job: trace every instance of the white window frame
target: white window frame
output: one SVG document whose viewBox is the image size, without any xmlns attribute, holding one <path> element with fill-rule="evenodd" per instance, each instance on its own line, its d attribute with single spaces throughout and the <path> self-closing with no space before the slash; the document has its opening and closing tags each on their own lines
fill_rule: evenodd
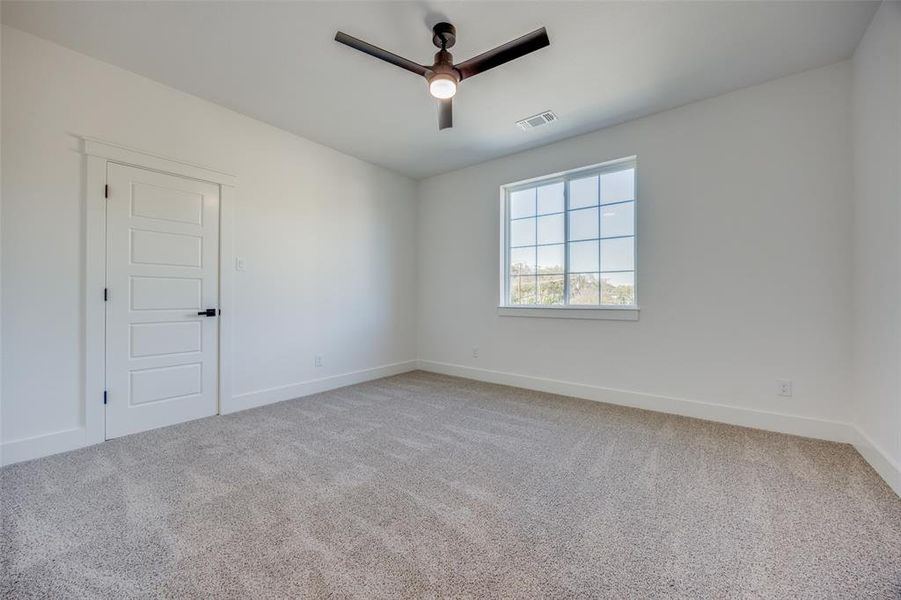
<svg viewBox="0 0 901 600">
<path fill-rule="evenodd" d="M 602 163 L 506 184 L 500 187 L 500 295 L 497 309 L 500 316 L 564 318 L 578 319 L 639 320 L 639 310 L 638 218 L 639 210 L 638 163 L 636 155 Z M 622 170 L 630 167 L 634 168 L 634 212 L 633 216 L 634 272 L 634 305 L 509 305 L 509 248 L 508 244 L 510 223 L 508 217 L 510 194 L 518 190 L 556 182 L 564 181 L 564 226 L 566 230 L 564 244 L 568 244 L 570 180 Z M 567 245 L 565 250 L 564 285 L 568 289 L 568 268 L 569 254 Z"/>
</svg>

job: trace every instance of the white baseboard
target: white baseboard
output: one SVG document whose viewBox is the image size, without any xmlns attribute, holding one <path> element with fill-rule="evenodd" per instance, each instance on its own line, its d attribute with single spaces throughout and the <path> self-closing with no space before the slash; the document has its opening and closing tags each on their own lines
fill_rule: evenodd
<svg viewBox="0 0 901 600">
<path fill-rule="evenodd" d="M 244 394 L 223 400 L 220 413 L 225 414 L 284 400 L 288 400 L 316 393 L 410 371 L 417 369 L 417 360 L 402 362 L 323 378 Z M 85 428 L 81 427 L 37 436 L 29 438 L 0 443 L 0 465 L 6 465 L 47 456 L 84 447 L 89 445 Z"/>
<path fill-rule="evenodd" d="M 886 452 L 858 427 L 854 427 L 858 438 L 853 445 L 861 455 L 894 491 L 899 496 L 901 496 L 901 465 L 890 457 Z"/>
<path fill-rule="evenodd" d="M 420 370 L 462 377 L 471 379 L 620 405 L 770 431 L 838 442 L 853 443 L 859 439 L 854 428 L 850 424 L 814 418 L 745 408 L 665 396 L 602 387 L 559 380 L 425 360 L 419 360 Z"/>
<path fill-rule="evenodd" d="M 6 465 L 34 459 L 80 448 L 87 445 L 86 428 L 80 427 L 18 440 L 3 442 L 0 446 L 0 465 Z"/>
<path fill-rule="evenodd" d="M 242 394 L 232 397 L 229 402 L 223 399 L 220 414 L 226 414 L 273 403 L 297 398 L 346 386 L 416 370 L 418 365 L 416 359 L 402 362 L 291 384 Z"/>
<path fill-rule="evenodd" d="M 239 395 L 224 403 L 221 412 L 225 414 L 411 371 L 417 369 L 476 380 L 644 409 L 771 431 L 852 444 L 863 457 L 897 494 L 901 497 L 901 466 L 859 428 L 845 423 L 650 394 L 608 388 L 564 381 L 426 360 L 411 360 Z M 74 428 L 0 444 L 0 465 L 8 465 L 88 446 L 85 428 Z"/>
</svg>

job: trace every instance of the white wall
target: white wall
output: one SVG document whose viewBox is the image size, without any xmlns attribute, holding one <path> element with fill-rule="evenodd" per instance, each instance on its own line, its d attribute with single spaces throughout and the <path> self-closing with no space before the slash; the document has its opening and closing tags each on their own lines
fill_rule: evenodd
<svg viewBox="0 0 901 600">
<path fill-rule="evenodd" d="M 766 427 L 834 438 L 846 437 L 849 411 L 851 292 L 851 238 L 850 63 L 844 62 L 735 92 L 618 126 L 422 181 L 420 185 L 419 353 L 425 368 Z M 639 162 L 639 280 L 641 315 L 638 322 L 498 317 L 498 188 L 502 184 L 635 154 Z M 778 378 L 793 379 L 794 397 L 777 396 Z M 751 411 L 785 413 L 805 418 L 786 419 Z M 472 358 L 472 347 L 480 347 L 479 358 Z M 723 406 L 705 406 L 679 399 Z"/>
<path fill-rule="evenodd" d="M 854 222 L 854 356 L 854 420 L 871 448 L 862 450 L 875 467 L 884 462 L 881 473 L 894 472 L 894 487 L 901 491 L 901 3 L 885 1 L 876 14 L 853 58 L 853 95 L 854 197 L 855 201 Z"/>
<path fill-rule="evenodd" d="M 2 131 L 0 131 L 0 466 L 4 465 L 4 456 L 2 442 L 3 420 L 3 413 L 2 408 L 3 404 L 2 393 L 3 387 L 2 364 L 3 360 L 2 343 L 2 299 L 3 295 L 2 282 L 3 277 L 2 270 L 2 235 L 3 227 L 2 223 L 3 219 L 3 185 L 2 180 L 3 164 Z M 2 71 L 0 69 L 0 115 L 2 115 L 3 96 Z M 0 63 L 2 63 L 2 51 L 3 29 L 0 25 Z"/>
<path fill-rule="evenodd" d="M 2 348 L 2 437 L 9 460 L 24 457 L 43 442 L 20 440 L 80 427 L 82 420 L 84 224 L 82 184 L 84 163 L 75 135 L 87 135 L 234 174 L 238 177 L 235 252 L 246 259 L 247 271 L 235 273 L 235 308 L 233 393 L 247 404 L 289 398 L 306 389 L 300 382 L 415 360 L 416 270 L 416 182 L 6 26 L 2 33 Z M 315 354 L 324 355 L 324 368 L 313 368 Z"/>
</svg>

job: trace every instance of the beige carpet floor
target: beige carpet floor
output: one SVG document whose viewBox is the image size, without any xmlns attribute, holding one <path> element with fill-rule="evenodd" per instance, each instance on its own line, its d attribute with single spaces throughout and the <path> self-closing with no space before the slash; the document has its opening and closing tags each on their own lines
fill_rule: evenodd
<svg viewBox="0 0 901 600">
<path fill-rule="evenodd" d="M 901 598 L 901 501 L 851 447 L 417 372 L 256 409 L 122 438 L 74 452 L 4 468 L 0 473 L 2 509 L 0 595 L 4 598 L 725 598 Z"/>
</svg>

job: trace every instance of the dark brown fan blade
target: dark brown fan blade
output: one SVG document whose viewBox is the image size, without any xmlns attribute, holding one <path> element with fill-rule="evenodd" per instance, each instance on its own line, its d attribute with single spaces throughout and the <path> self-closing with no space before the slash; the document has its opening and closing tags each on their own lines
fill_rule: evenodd
<svg viewBox="0 0 901 600">
<path fill-rule="evenodd" d="M 377 58 L 422 76 L 427 76 L 428 68 L 378 47 L 339 31 L 335 36 L 335 41 L 346 45 Z"/>
<path fill-rule="evenodd" d="M 453 124 L 452 115 L 452 98 L 441 100 L 439 100 L 439 131 L 448 128 L 452 128 Z"/>
<path fill-rule="evenodd" d="M 523 56 L 551 44 L 544 27 L 516 39 L 456 65 L 455 66 L 461 76 L 461 80 L 468 78 Z"/>
</svg>

